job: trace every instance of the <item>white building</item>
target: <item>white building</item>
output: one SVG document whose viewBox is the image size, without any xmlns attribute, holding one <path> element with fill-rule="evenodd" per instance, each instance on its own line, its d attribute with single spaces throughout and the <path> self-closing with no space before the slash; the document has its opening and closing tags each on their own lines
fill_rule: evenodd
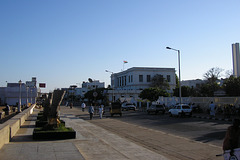
<svg viewBox="0 0 240 160">
<path fill-rule="evenodd" d="M 82 84 L 82 88 L 76 88 L 78 87 L 71 88 L 71 87 L 67 89 L 65 88 L 64 90 L 68 91 L 69 96 L 70 95 L 74 95 L 77 96 L 84 97 L 85 93 L 86 93 L 91 90 L 98 88 L 103 88 L 105 87 L 105 83 L 103 82 L 98 81 L 100 80 L 94 80 L 90 82 L 83 82 Z M 64 96 L 68 96 L 67 94 Z"/>
<path fill-rule="evenodd" d="M 1 105 L 7 104 L 10 105 L 15 105 L 20 102 L 19 101 L 20 94 L 21 92 L 21 104 L 23 105 L 27 105 L 27 103 L 32 103 L 32 104 L 36 102 L 37 94 L 37 88 L 36 84 L 37 82 L 35 76 L 34 78 L 33 76 L 32 81 L 28 81 L 25 83 L 7 83 L 7 87 L 1 87 L 0 90 L 0 99 Z M 21 90 L 19 89 L 21 88 Z M 20 86 L 21 84 L 21 87 Z"/>
<path fill-rule="evenodd" d="M 172 93 L 172 89 L 174 89 L 176 85 L 175 69 L 173 68 L 161 68 L 141 67 L 134 67 L 118 73 L 111 74 L 111 85 L 113 86 L 114 90 L 112 90 L 108 91 L 110 101 L 114 100 L 121 98 L 129 98 L 138 99 L 138 96 L 143 89 L 149 88 L 151 83 L 151 79 L 157 74 L 161 75 L 168 81 L 170 88 L 169 93 Z"/>
<path fill-rule="evenodd" d="M 82 84 L 82 88 L 87 88 L 88 90 L 92 90 L 98 88 L 104 88 L 105 87 L 105 83 L 103 82 L 98 81 L 100 80 L 94 80 L 91 82 L 83 82 Z"/>
<path fill-rule="evenodd" d="M 232 44 L 232 55 L 233 59 L 232 57 L 233 61 L 233 74 L 235 77 L 239 77 L 240 75 L 240 58 L 239 47 L 239 43 L 234 43 L 236 44 Z"/>
<path fill-rule="evenodd" d="M 206 82 L 206 81 L 199 79 L 195 79 L 197 80 L 185 80 L 181 81 L 181 86 L 187 86 L 191 88 L 193 87 L 194 88 L 200 85 L 201 84 Z"/>
</svg>

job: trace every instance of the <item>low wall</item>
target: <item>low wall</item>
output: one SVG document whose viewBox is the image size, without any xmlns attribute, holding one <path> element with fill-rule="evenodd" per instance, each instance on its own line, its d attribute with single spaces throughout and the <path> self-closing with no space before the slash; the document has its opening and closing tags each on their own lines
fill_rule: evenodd
<svg viewBox="0 0 240 160">
<path fill-rule="evenodd" d="M 0 125 L 0 149 L 2 148 L 4 144 L 6 144 L 10 142 L 12 137 L 15 135 L 20 128 L 20 127 L 25 121 L 29 116 L 29 115 L 33 113 L 33 109 L 35 108 L 35 104 L 33 105 L 27 109 L 26 109 L 22 112 L 11 118 L 11 119 Z"/>
<path fill-rule="evenodd" d="M 9 125 L 3 124 L 1 124 L 0 127 L 0 150 L 4 145 L 5 144 L 9 143 L 10 128 Z"/>
<path fill-rule="evenodd" d="M 238 107 L 240 106 L 240 97 L 182 97 L 182 103 L 187 103 L 185 104 L 194 103 L 195 105 L 199 105 L 199 106 L 204 109 L 208 108 L 209 105 L 212 100 L 214 102 L 216 106 L 222 106 L 220 105 L 230 104 L 235 106 Z M 179 97 L 159 97 L 158 101 L 159 103 L 163 103 L 167 106 L 176 105 L 174 104 L 179 103 Z"/>
</svg>

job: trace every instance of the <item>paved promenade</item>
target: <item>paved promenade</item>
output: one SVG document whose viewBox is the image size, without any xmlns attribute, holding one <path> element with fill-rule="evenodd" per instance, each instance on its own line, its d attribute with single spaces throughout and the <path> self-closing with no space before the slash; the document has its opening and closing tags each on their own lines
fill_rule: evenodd
<svg viewBox="0 0 240 160">
<path fill-rule="evenodd" d="M 164 156 L 134 143 L 130 141 L 93 124 L 88 121 L 75 117 L 84 113 L 78 108 L 71 109 L 63 106 L 61 109 L 61 119 L 65 121 L 67 126 L 72 127 L 77 133 L 76 139 L 51 141 L 32 141 L 32 134 L 37 114 L 39 110 L 35 109 L 33 114 L 29 118 L 20 129 L 16 135 L 9 144 L 4 145 L 0 152 L 0 159 L 3 160 L 44 160 L 66 160 L 64 159 L 79 160 L 111 160 L 116 159 L 120 160 L 124 159 L 143 160 L 152 160 L 183 159 L 180 157 L 178 158 L 167 155 L 169 154 L 165 152 Z M 223 159 L 223 157 L 215 157 L 215 155 L 222 152 L 221 147 L 193 141 L 188 139 L 167 134 L 163 132 L 157 132 L 162 139 L 163 148 L 167 148 L 167 151 L 175 152 L 177 154 L 186 155 L 184 159 L 194 159 L 198 160 L 215 159 Z M 86 114 L 85 110 L 84 114 Z"/>
</svg>

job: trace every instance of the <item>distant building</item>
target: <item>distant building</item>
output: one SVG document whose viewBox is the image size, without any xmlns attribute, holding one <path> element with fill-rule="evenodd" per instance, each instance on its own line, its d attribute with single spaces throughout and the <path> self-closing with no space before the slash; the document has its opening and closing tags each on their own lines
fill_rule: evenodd
<svg viewBox="0 0 240 160">
<path fill-rule="evenodd" d="M 85 89 L 92 90 L 98 88 L 104 88 L 105 87 L 105 83 L 103 82 L 98 81 L 100 80 L 94 80 L 91 82 L 83 82 L 82 84 L 82 88 L 87 88 Z"/>
<path fill-rule="evenodd" d="M 193 87 L 194 88 L 200 86 L 201 84 L 206 82 L 206 81 L 201 79 L 197 79 L 195 80 L 185 80 L 181 81 L 181 86 L 187 86 L 191 88 Z"/>
<path fill-rule="evenodd" d="M 207 80 L 197 79 L 195 80 L 185 80 L 181 81 L 181 86 L 187 86 L 191 88 L 200 87 L 201 84 L 206 83 L 207 83 Z M 225 80 L 226 79 L 221 78 L 221 79 L 216 80 L 216 83 L 220 86 L 222 86 Z"/>
<path fill-rule="evenodd" d="M 11 105 L 15 105 L 19 103 L 20 87 L 19 81 L 18 83 L 7 83 L 7 87 L 1 87 L 0 90 L 0 105 L 4 105 L 6 104 Z M 28 81 L 25 83 L 21 83 L 21 104 L 23 105 L 27 105 L 27 103 L 32 103 L 32 104 L 36 103 L 37 94 L 36 77 L 34 77 L 33 76 L 32 81 Z"/>
<path fill-rule="evenodd" d="M 239 43 L 234 43 L 236 44 L 232 44 L 232 55 L 233 59 L 232 57 L 233 61 L 233 74 L 235 77 L 239 77 L 240 75 L 240 58 L 239 47 Z"/>
<path fill-rule="evenodd" d="M 115 89 L 113 90 L 109 90 L 108 92 L 110 101 L 114 100 L 127 98 L 138 99 L 138 97 L 142 90 L 150 87 L 151 81 L 154 76 L 158 74 L 160 75 L 168 81 L 170 88 L 168 92 L 172 94 L 172 89 L 174 89 L 176 85 L 175 69 L 173 68 L 162 68 L 142 67 L 134 67 L 118 73 L 111 74 L 111 86 Z"/>
<path fill-rule="evenodd" d="M 70 88 L 62 88 L 62 90 L 66 90 L 67 92 L 67 94 L 65 94 L 65 98 L 66 97 L 70 95 L 74 95 L 78 97 L 84 97 L 85 93 L 86 93 L 91 90 L 98 88 L 103 88 L 105 87 L 105 83 L 103 82 L 98 81 L 100 80 L 94 80 L 90 82 L 83 82 L 82 84 L 82 88 L 78 88 L 77 86 L 75 87 L 71 87 L 70 85 Z"/>
</svg>

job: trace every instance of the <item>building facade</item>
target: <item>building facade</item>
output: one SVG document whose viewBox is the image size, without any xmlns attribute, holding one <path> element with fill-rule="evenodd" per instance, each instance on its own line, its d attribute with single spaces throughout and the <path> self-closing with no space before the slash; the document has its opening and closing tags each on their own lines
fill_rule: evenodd
<svg viewBox="0 0 240 160">
<path fill-rule="evenodd" d="M 32 81 L 26 81 L 26 83 L 7 83 L 7 87 L 1 87 L 0 92 L 0 99 L 1 105 L 6 105 L 4 104 L 13 105 L 17 105 L 19 102 L 20 97 L 21 99 L 21 103 L 22 105 L 26 105 L 29 103 L 33 104 L 36 103 L 37 93 L 37 85 L 36 87 L 37 82 L 35 76 L 34 78 L 33 76 Z"/>
<path fill-rule="evenodd" d="M 191 88 L 194 87 L 192 88 L 198 87 L 202 84 L 206 82 L 205 80 L 197 79 L 195 80 L 185 80 L 181 81 L 181 86 L 187 86 Z"/>
<path fill-rule="evenodd" d="M 116 99 L 125 98 L 129 98 L 138 99 L 138 96 L 141 92 L 143 90 L 150 87 L 152 78 L 157 74 L 161 75 L 164 79 L 166 79 L 169 84 L 170 88 L 169 93 L 172 93 L 172 89 L 174 89 L 176 85 L 176 81 L 175 70 L 174 68 L 162 68 L 142 67 L 134 67 L 118 73 L 111 74 L 111 86 L 112 86 L 114 90 L 110 91 L 108 91 L 110 101 L 115 101 Z"/>
<path fill-rule="evenodd" d="M 233 74 L 235 77 L 239 77 L 240 75 L 240 58 L 239 47 L 239 43 L 234 43 L 236 44 L 232 44 L 232 52 L 233 66 Z"/>
<path fill-rule="evenodd" d="M 62 90 L 66 90 L 67 94 L 65 94 L 65 97 L 69 97 L 67 96 L 72 95 L 83 98 L 85 94 L 86 93 L 91 90 L 99 88 L 103 88 L 105 87 L 105 83 L 103 82 L 98 81 L 100 80 L 94 80 L 90 82 L 83 82 L 82 84 L 82 88 L 78 88 L 77 86 L 75 87 L 71 87 L 70 85 L 70 88 L 62 88 Z"/>
</svg>

